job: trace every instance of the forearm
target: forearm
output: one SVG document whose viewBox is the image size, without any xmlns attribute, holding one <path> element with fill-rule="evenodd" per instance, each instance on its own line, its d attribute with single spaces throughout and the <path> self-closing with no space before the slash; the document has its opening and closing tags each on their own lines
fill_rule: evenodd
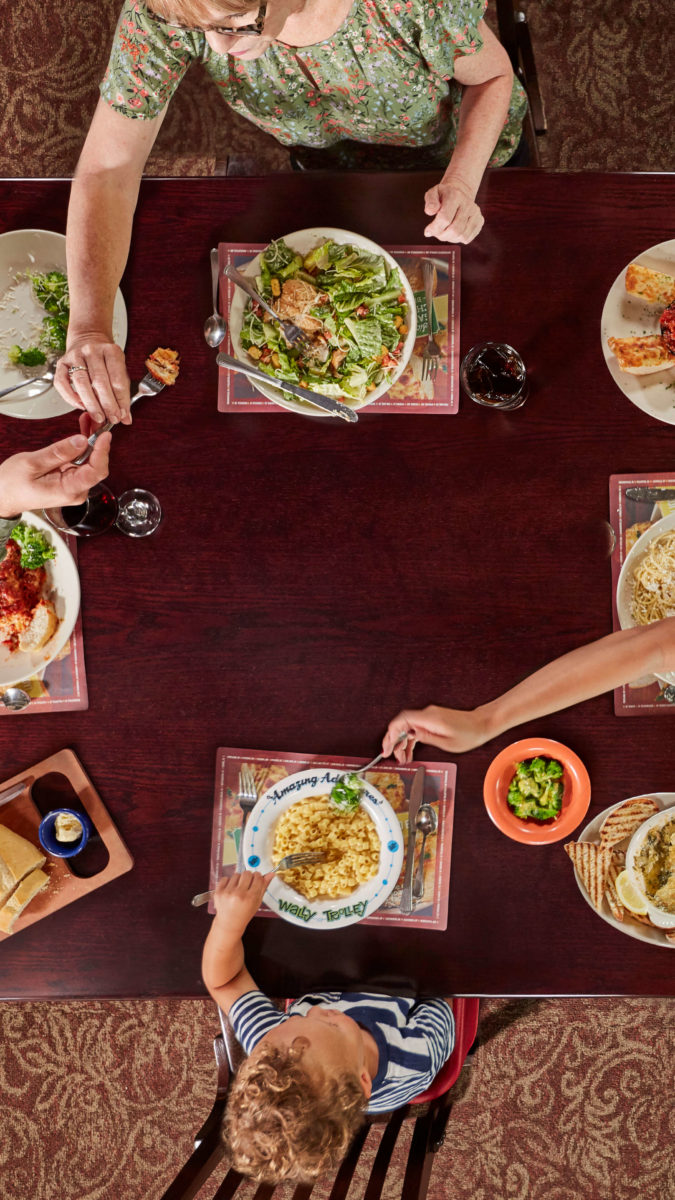
<svg viewBox="0 0 675 1200">
<path fill-rule="evenodd" d="M 575 650 L 548 664 L 499 698 L 475 710 L 476 720 L 485 731 L 487 740 L 517 725 L 565 708 L 611 690 L 643 675 L 673 668 L 673 647 L 675 643 L 675 618 L 649 626 L 620 631 Z"/>
<path fill-rule="evenodd" d="M 457 141 L 449 164 L 443 177 L 444 181 L 455 178 L 465 183 L 475 196 L 486 167 L 500 136 L 508 111 L 512 87 L 512 74 L 498 76 L 486 82 L 465 87 L 461 105 Z"/>
<path fill-rule="evenodd" d="M 229 984 L 240 974 L 244 967 L 244 951 L 241 936 L 234 933 L 215 917 L 204 946 L 202 958 L 202 975 L 208 991 L 217 999 L 215 993 Z"/>
<path fill-rule="evenodd" d="M 102 333 L 112 340 L 112 319 L 116 291 L 127 261 L 133 218 L 141 175 L 137 170 L 121 169 L 90 171 L 86 169 L 79 170 L 73 182 L 68 213 L 66 248 L 71 309 L 69 327 L 69 340 L 94 332 Z"/>
</svg>

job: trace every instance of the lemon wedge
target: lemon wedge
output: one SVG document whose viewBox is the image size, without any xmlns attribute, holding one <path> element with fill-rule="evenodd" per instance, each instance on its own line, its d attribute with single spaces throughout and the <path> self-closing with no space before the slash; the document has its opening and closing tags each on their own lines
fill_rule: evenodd
<svg viewBox="0 0 675 1200">
<path fill-rule="evenodd" d="M 616 890 L 621 903 L 630 911 L 638 915 L 646 915 L 648 911 L 647 904 L 643 896 L 636 887 L 632 879 L 627 870 L 623 870 L 618 876 L 616 880 Z"/>
</svg>

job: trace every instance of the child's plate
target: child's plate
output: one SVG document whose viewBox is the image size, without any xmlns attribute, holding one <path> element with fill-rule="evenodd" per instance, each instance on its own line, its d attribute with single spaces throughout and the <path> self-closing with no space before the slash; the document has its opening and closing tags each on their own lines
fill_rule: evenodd
<svg viewBox="0 0 675 1200">
<path fill-rule="evenodd" d="M 361 800 L 362 807 L 374 823 L 380 842 L 380 857 L 377 874 L 348 895 L 337 899 L 321 899 L 309 900 L 275 876 L 264 897 L 265 904 L 283 919 L 305 927 L 326 930 L 339 929 L 357 922 L 375 912 L 387 898 L 397 883 L 403 860 L 403 845 L 400 823 L 390 804 L 373 785 L 364 780 L 364 790 Z M 344 771 L 317 767 L 299 772 L 282 779 L 263 794 L 251 812 L 245 829 L 243 851 L 246 867 L 264 874 L 273 868 L 272 853 L 276 825 L 281 815 L 294 804 L 309 797 L 327 795 Z"/>
</svg>

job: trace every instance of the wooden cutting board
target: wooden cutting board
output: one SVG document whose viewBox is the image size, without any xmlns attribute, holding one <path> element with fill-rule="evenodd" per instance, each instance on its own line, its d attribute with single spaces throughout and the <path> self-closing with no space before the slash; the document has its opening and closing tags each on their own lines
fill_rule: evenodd
<svg viewBox="0 0 675 1200">
<path fill-rule="evenodd" d="M 24 779 L 25 786 L 21 794 L 4 805 L 0 805 L 0 823 L 25 838 L 39 848 L 38 827 L 49 806 L 41 799 L 42 812 L 31 795 L 31 786 L 53 772 L 66 777 L 90 819 L 93 827 L 88 844 L 82 853 L 67 860 L 48 854 L 43 869 L 49 876 L 49 885 L 33 899 L 16 921 L 11 934 L 0 931 L 0 941 L 12 937 L 28 926 L 99 888 L 132 868 L 133 860 L 107 810 L 73 750 L 65 749 L 0 783 L 0 792 Z M 58 799 L 50 807 L 78 807 Z M 88 867 L 94 873 L 80 874 L 76 873 Z"/>
</svg>

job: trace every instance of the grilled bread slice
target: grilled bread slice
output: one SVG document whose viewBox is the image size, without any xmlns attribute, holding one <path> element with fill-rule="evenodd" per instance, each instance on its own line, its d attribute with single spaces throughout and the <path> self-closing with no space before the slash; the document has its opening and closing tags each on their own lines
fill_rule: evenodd
<svg viewBox="0 0 675 1200">
<path fill-rule="evenodd" d="M 18 917 L 38 892 L 42 891 L 49 884 L 49 876 L 39 868 L 32 871 L 20 884 L 0 910 L 0 930 L 6 933 L 11 933 L 14 923 Z"/>
<path fill-rule="evenodd" d="M 574 865 L 594 907 L 600 912 L 605 891 L 606 883 L 612 857 L 611 847 L 603 847 L 594 843 L 584 842 L 571 842 L 563 846 Z"/>
<path fill-rule="evenodd" d="M 608 338 L 608 345 L 616 357 L 621 370 L 636 375 L 645 375 L 675 367 L 675 355 L 670 353 L 661 334 L 626 338 Z"/>
<path fill-rule="evenodd" d="M 0 906 L 4 905 L 8 898 L 20 882 L 35 869 L 43 866 L 46 860 L 44 854 L 29 841 L 5 826 L 0 825 Z"/>
<path fill-rule="evenodd" d="M 635 263 L 629 265 L 626 271 L 625 283 L 626 289 L 630 294 L 635 295 L 647 302 L 666 306 L 675 300 L 675 278 L 667 274 L 652 270 Z"/>
<path fill-rule="evenodd" d="M 616 845 L 624 839 L 630 837 L 643 822 L 659 811 L 659 805 L 649 797 L 638 797 L 625 802 L 607 816 L 600 829 L 600 845 L 612 847 Z"/>
<path fill-rule="evenodd" d="M 606 882 L 605 895 L 613 916 L 617 921 L 624 921 L 625 909 L 619 898 L 616 886 L 616 880 L 619 874 L 625 869 L 625 854 L 621 851 L 613 849 Z"/>
</svg>

